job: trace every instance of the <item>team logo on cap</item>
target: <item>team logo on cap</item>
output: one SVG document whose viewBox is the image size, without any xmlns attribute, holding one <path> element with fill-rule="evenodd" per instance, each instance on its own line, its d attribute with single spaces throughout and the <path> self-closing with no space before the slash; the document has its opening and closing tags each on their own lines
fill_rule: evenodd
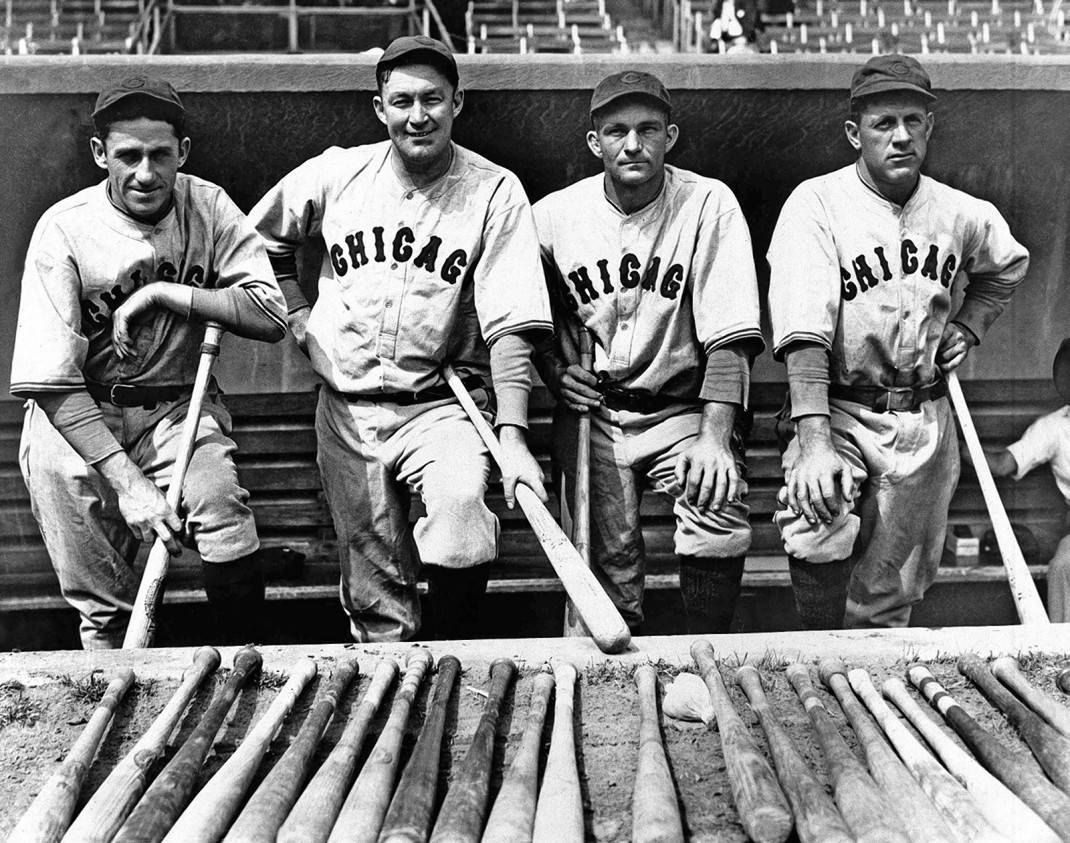
<svg viewBox="0 0 1070 843">
<path fill-rule="evenodd" d="M 642 80 L 642 74 L 634 71 L 630 71 L 625 73 L 620 77 L 620 81 L 624 84 L 633 85 L 640 83 Z"/>
<path fill-rule="evenodd" d="M 122 80 L 121 85 L 123 88 L 132 89 L 136 89 L 144 87 L 147 81 L 144 76 L 131 76 Z"/>
<path fill-rule="evenodd" d="M 904 62 L 898 61 L 892 63 L 889 68 L 890 71 L 896 75 L 903 76 L 910 73 L 910 67 Z"/>
</svg>

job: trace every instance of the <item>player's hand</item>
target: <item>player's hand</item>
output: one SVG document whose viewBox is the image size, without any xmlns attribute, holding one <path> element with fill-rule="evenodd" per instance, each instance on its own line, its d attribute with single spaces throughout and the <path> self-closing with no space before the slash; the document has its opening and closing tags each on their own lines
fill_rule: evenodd
<svg viewBox="0 0 1070 843">
<path fill-rule="evenodd" d="M 527 446 L 522 429 L 512 425 L 503 425 L 499 433 L 504 458 L 502 472 L 505 501 L 509 509 L 515 508 L 515 490 L 517 483 L 522 483 L 532 489 L 543 503 L 548 502 L 548 496 L 543 484 L 543 477 L 541 468 Z"/>
<path fill-rule="evenodd" d="M 290 330 L 299 349 L 306 357 L 308 356 L 307 339 L 306 335 L 307 331 L 307 325 L 310 312 L 310 308 L 302 308 L 289 314 L 288 321 Z"/>
<path fill-rule="evenodd" d="M 850 466 L 836 451 L 832 443 L 828 418 L 824 416 L 807 416 L 798 420 L 800 456 L 786 473 L 783 501 L 794 513 L 803 515 L 810 524 L 831 523 L 840 513 L 842 507 L 850 504 L 855 497 L 854 480 Z"/>
<path fill-rule="evenodd" d="M 591 409 L 601 405 L 603 398 L 600 392 L 595 388 L 598 382 L 597 377 L 577 364 L 572 364 L 564 368 L 555 369 L 557 376 L 554 383 L 547 385 L 558 400 L 564 402 L 567 407 L 575 412 L 586 413 Z"/>
<path fill-rule="evenodd" d="M 158 537 L 163 540 L 170 554 L 174 556 L 181 553 L 181 546 L 178 539 L 182 529 L 182 522 L 178 515 L 168 504 L 165 497 L 156 485 L 143 474 L 124 452 L 117 452 L 99 463 L 97 467 L 114 488 L 117 494 L 120 513 L 135 536 L 142 542 L 152 542 Z"/>
<path fill-rule="evenodd" d="M 948 374 L 963 363 L 971 347 L 976 344 L 976 339 L 973 334 L 956 323 L 950 322 L 945 327 L 936 353 L 936 363 L 944 374 Z"/>
<path fill-rule="evenodd" d="M 739 475 L 735 459 L 729 447 L 717 437 L 700 435 L 677 459 L 674 476 L 687 501 L 701 511 L 710 510 L 718 513 L 725 504 L 738 501 Z"/>
<path fill-rule="evenodd" d="M 132 333 L 134 325 L 144 314 L 157 307 L 157 293 L 158 283 L 153 283 L 136 290 L 112 315 L 113 326 L 112 331 L 112 341 L 115 354 L 121 360 L 133 359 L 136 355 L 136 349 Z"/>
</svg>

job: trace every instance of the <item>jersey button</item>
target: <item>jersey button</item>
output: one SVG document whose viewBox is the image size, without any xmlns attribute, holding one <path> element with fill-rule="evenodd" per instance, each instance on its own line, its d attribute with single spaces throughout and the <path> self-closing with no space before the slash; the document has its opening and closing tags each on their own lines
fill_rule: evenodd
<svg viewBox="0 0 1070 843">
<path fill-rule="evenodd" d="M 397 263 L 392 263 L 391 265 L 391 269 L 397 269 L 398 266 Z"/>
<path fill-rule="evenodd" d="M 411 200 L 414 196 L 413 192 L 408 192 L 405 197 L 407 200 Z"/>
<path fill-rule="evenodd" d="M 385 306 L 387 309 L 392 308 L 393 304 L 393 302 L 389 300 L 385 302 Z"/>
<path fill-rule="evenodd" d="M 624 322 L 626 323 L 621 323 L 621 327 L 620 325 L 622 331 L 626 331 L 630 328 L 629 327 L 628 323 Z"/>
</svg>

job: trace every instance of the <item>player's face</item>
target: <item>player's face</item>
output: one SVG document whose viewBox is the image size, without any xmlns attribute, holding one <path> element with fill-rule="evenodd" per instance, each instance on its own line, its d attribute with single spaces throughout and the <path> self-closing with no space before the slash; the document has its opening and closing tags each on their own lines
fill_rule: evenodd
<svg viewBox="0 0 1070 843">
<path fill-rule="evenodd" d="M 189 138 L 178 139 L 170 123 L 146 117 L 112 123 L 106 139 L 91 138 L 91 146 L 96 164 L 108 172 L 108 188 L 111 199 L 133 217 L 155 223 L 170 210 L 177 172 L 187 158 L 190 146 Z"/>
<path fill-rule="evenodd" d="M 847 137 L 853 148 L 860 153 L 862 176 L 876 189 L 888 198 L 901 203 L 907 199 L 914 188 L 927 150 L 927 143 L 933 127 L 933 115 L 928 111 L 925 99 L 909 93 L 891 93 L 865 101 L 858 123 L 848 119 L 845 125 Z"/>
<path fill-rule="evenodd" d="M 605 173 L 614 184 L 633 190 L 651 181 L 662 177 L 665 157 L 678 138 L 678 127 L 668 122 L 664 112 L 642 100 L 625 100 L 618 104 L 612 103 L 598 115 L 598 127 L 587 133 L 587 141 L 592 153 L 602 160 Z"/>
<path fill-rule="evenodd" d="M 427 65 L 412 65 L 394 68 L 384 82 L 380 92 L 373 101 L 377 117 L 387 128 L 388 134 L 405 169 L 415 174 L 435 170 L 449 160 L 449 146 L 454 118 L 460 113 L 463 102 L 463 92 L 455 89 L 448 79 L 437 68 Z"/>
</svg>

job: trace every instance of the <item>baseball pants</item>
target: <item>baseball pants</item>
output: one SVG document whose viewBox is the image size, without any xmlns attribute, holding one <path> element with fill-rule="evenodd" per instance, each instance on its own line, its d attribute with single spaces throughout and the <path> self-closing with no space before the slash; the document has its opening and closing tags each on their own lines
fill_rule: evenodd
<svg viewBox="0 0 1070 843">
<path fill-rule="evenodd" d="M 30 495 L 32 509 L 60 583 L 63 596 L 81 615 L 80 634 L 84 649 L 120 648 L 139 583 L 139 574 L 133 565 L 140 543 L 128 528 L 120 512 L 115 492 L 94 467 L 87 465 L 53 427 L 42 410 L 32 400 L 28 402 L 20 448 L 20 467 Z M 237 447 L 229 437 L 232 419 L 216 396 L 205 396 L 196 442 L 183 486 L 182 509 L 185 519 L 183 543 L 196 549 L 206 563 L 226 563 L 257 551 L 259 542 L 246 491 L 239 484 L 232 456 Z M 104 419 L 129 456 L 148 478 L 163 488 L 170 480 L 189 401 L 163 402 L 151 410 L 101 404 Z"/>
<path fill-rule="evenodd" d="M 1047 574 L 1047 607 L 1050 620 L 1055 623 L 1070 623 L 1070 534 L 1060 540 L 1053 557 L 1050 561 Z"/>
<path fill-rule="evenodd" d="M 855 559 L 849 586 L 845 624 L 849 628 L 907 626 L 913 604 L 920 601 L 935 577 L 943 550 L 949 504 L 958 481 L 960 468 L 955 429 L 947 399 L 925 402 L 917 412 L 874 412 L 858 403 L 830 400 L 832 438 L 837 451 L 849 464 L 859 492 L 852 507 L 844 506 L 831 524 L 810 525 L 803 516 L 784 508 L 774 515 L 788 554 L 814 564 Z M 799 457 L 798 439 L 793 437 L 781 460 L 785 474 Z"/>
<path fill-rule="evenodd" d="M 645 550 L 640 518 L 642 492 L 648 487 L 672 498 L 675 519 L 674 550 L 677 555 L 705 558 L 731 558 L 745 555 L 750 545 L 749 507 L 741 500 L 723 507 L 720 512 L 702 512 L 686 501 L 673 476 L 677 459 L 697 438 L 702 414 L 690 406 L 682 405 L 665 413 L 647 417 L 600 408 L 592 413 L 590 461 L 591 558 L 594 570 L 627 623 L 634 628 L 642 622 L 645 569 Z M 561 408 L 555 418 L 554 453 L 556 465 L 565 473 L 568 489 L 574 489 L 577 414 Z M 739 498 L 746 495 L 745 470 L 740 454 L 736 454 L 740 477 Z"/>
<path fill-rule="evenodd" d="M 320 389 L 316 420 L 320 472 L 338 539 L 341 570 L 340 595 L 356 642 L 410 640 L 421 626 L 417 584 L 420 563 L 461 569 L 493 561 L 497 556 L 498 520 L 484 502 L 490 471 L 488 451 L 462 407 L 452 399 L 406 406 L 348 398 L 324 386 Z M 408 519 L 412 489 L 420 495 L 426 511 L 410 531 Z M 487 417 L 488 393 L 477 389 L 471 395 Z"/>
</svg>

